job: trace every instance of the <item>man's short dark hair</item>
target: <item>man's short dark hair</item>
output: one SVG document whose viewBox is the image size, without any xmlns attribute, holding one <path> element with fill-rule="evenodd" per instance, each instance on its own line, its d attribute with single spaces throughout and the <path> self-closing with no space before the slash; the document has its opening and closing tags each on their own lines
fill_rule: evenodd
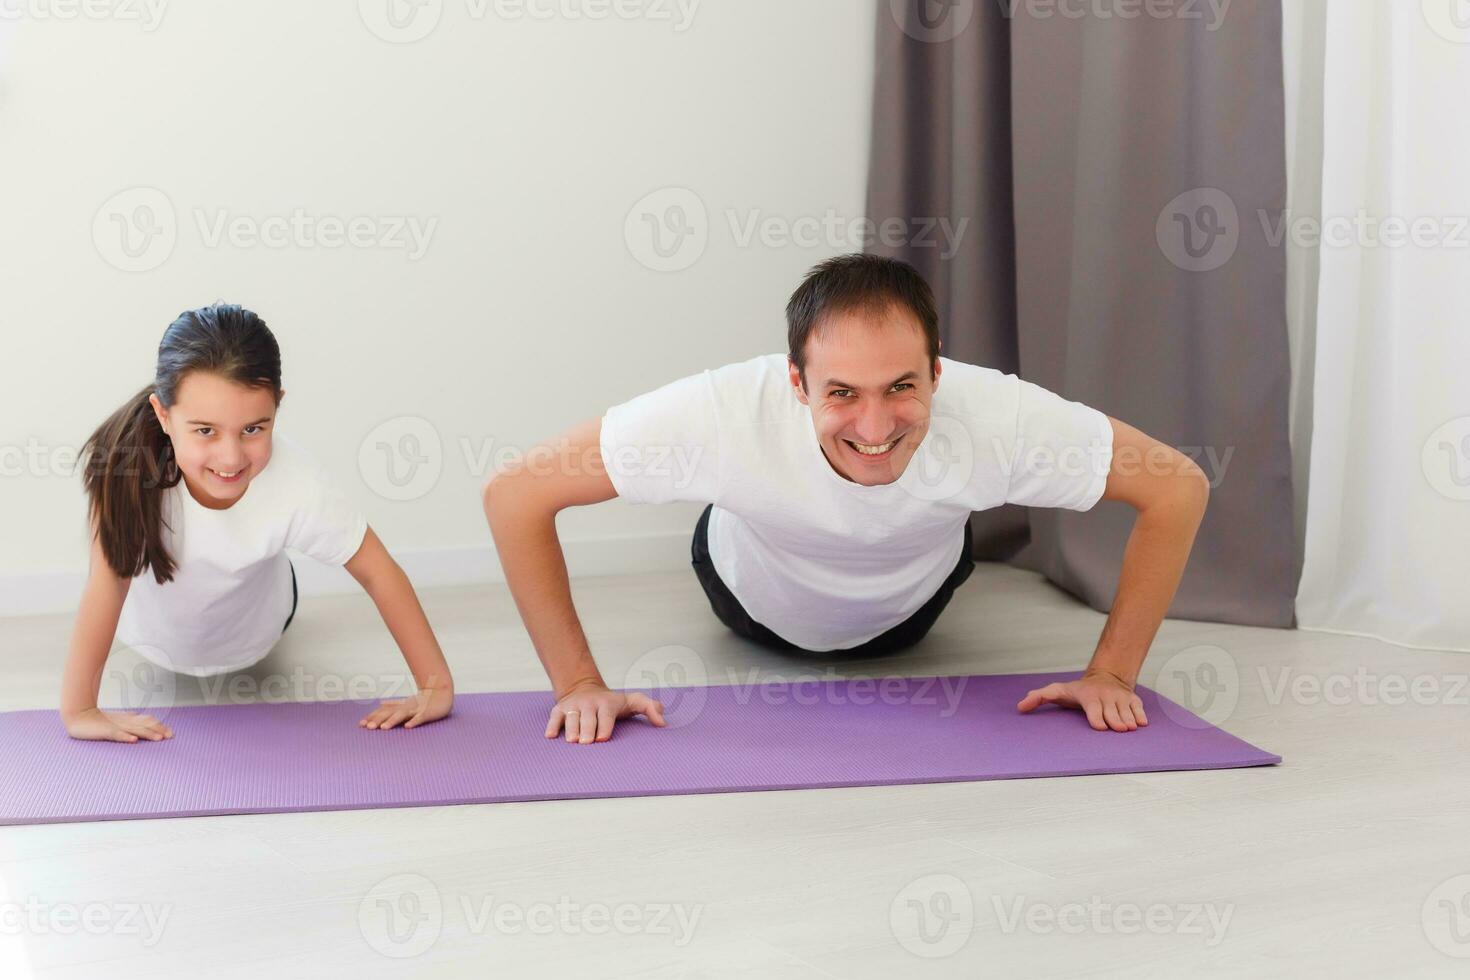
<svg viewBox="0 0 1470 980">
<path fill-rule="evenodd" d="M 806 344 L 811 334 L 829 314 L 861 310 L 880 314 L 894 305 L 913 312 L 921 328 L 927 345 L 931 372 L 939 351 L 938 316 L 932 290 L 919 272 L 911 265 L 900 260 L 876 255 L 855 253 L 834 257 L 812 268 L 791 297 L 786 308 L 788 331 L 789 357 L 797 367 L 805 388 Z"/>
</svg>

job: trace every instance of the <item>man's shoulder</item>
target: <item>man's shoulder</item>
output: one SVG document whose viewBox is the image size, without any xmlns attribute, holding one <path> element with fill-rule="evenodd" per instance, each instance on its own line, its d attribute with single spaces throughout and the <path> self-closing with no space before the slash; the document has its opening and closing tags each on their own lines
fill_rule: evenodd
<svg viewBox="0 0 1470 980">
<path fill-rule="evenodd" d="M 937 414 L 1003 421 L 1014 416 L 1017 376 L 996 369 L 940 357 L 941 374 L 933 403 L 933 412 Z"/>
<path fill-rule="evenodd" d="M 718 381 L 738 382 L 747 385 L 773 378 L 785 385 L 788 379 L 787 356 L 781 353 L 770 353 L 756 356 L 743 361 L 735 362 L 712 369 L 708 372 Z"/>
<path fill-rule="evenodd" d="M 727 364 L 705 372 L 711 386 L 717 408 L 724 410 L 731 421 L 767 421 L 792 415 L 800 406 L 790 382 L 787 357 L 783 352 L 756 356 L 744 361 Z"/>
</svg>

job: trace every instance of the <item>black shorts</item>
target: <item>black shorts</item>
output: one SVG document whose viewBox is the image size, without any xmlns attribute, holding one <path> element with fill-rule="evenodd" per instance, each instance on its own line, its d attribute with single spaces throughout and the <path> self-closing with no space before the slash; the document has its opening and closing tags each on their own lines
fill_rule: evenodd
<svg viewBox="0 0 1470 980">
<path fill-rule="evenodd" d="M 802 650 L 751 618 L 718 575 L 711 561 L 708 543 L 708 525 L 712 505 L 708 505 L 698 520 L 693 536 L 691 549 L 692 565 L 716 615 L 723 624 L 738 635 L 774 649 Z M 848 655 L 881 655 L 901 650 L 915 643 L 927 634 L 955 591 L 972 573 L 974 565 L 971 555 L 971 531 L 967 520 L 964 527 L 964 545 L 957 565 L 932 597 L 906 620 L 854 648 L 830 652 Z"/>
<path fill-rule="evenodd" d="M 297 608 L 298 594 L 297 583 L 293 565 L 288 558 L 288 564 L 291 570 L 293 597 L 292 608 L 290 613 L 282 630 L 282 635 L 286 631 L 294 617 Z"/>
</svg>

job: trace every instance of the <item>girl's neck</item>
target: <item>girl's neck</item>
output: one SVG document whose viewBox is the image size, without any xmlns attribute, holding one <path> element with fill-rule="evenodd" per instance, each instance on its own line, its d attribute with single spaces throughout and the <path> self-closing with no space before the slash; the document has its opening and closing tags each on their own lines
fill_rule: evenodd
<svg viewBox="0 0 1470 980">
<path fill-rule="evenodd" d="M 214 498 L 195 486 L 187 476 L 183 476 L 182 479 L 189 494 L 199 505 L 207 509 L 216 510 L 224 510 L 229 509 L 239 502 L 243 497 L 244 493 L 232 500 L 222 500 Z M 248 492 L 248 485 L 245 491 Z"/>
</svg>

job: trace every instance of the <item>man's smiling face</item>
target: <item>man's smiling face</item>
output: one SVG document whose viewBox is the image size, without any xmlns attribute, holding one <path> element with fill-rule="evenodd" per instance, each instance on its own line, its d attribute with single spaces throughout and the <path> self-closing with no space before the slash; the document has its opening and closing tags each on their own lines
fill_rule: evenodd
<svg viewBox="0 0 1470 980">
<path fill-rule="evenodd" d="M 937 358 L 931 365 L 923 329 L 914 314 L 899 303 L 871 309 L 863 307 L 830 312 L 807 339 L 805 351 L 805 386 L 795 364 L 789 362 L 790 379 L 799 400 L 810 407 L 815 431 L 824 455 L 838 474 L 857 484 L 873 486 L 892 483 L 901 476 L 928 429 L 932 399 L 939 382 L 940 367 Z"/>
</svg>

